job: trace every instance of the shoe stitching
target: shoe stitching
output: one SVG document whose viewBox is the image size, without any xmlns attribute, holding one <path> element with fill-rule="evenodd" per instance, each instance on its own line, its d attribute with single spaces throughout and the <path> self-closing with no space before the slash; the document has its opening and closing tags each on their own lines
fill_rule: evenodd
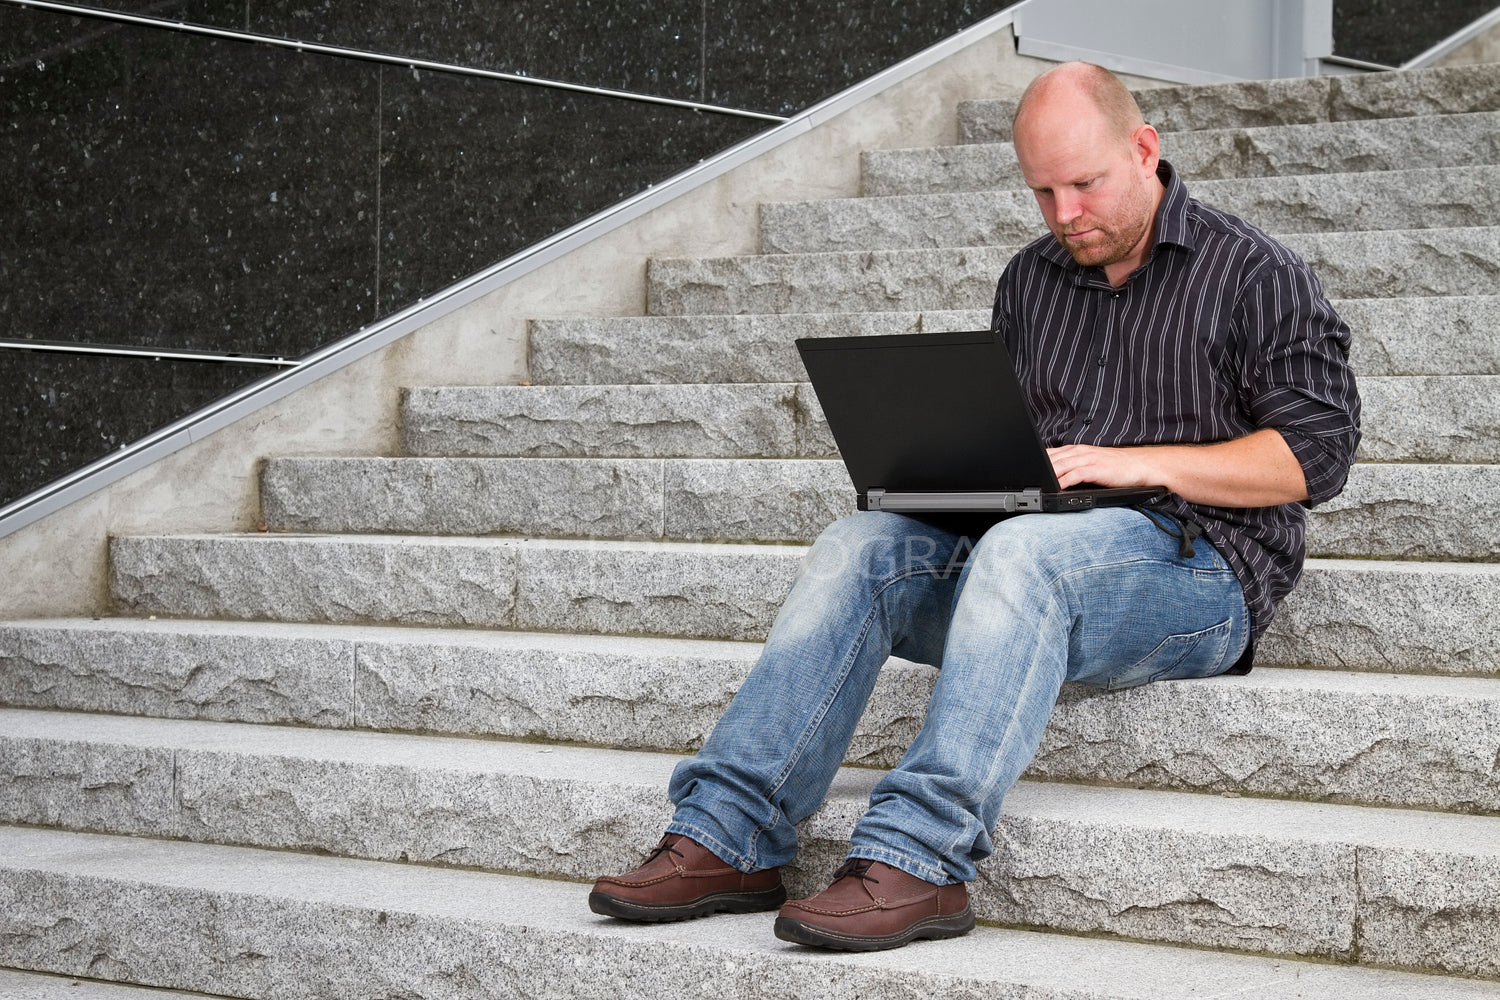
<svg viewBox="0 0 1500 1000">
<path fill-rule="evenodd" d="M 719 869 L 700 871 L 690 871 L 679 865 L 674 867 L 673 871 L 645 880 L 627 880 L 622 876 L 603 876 L 597 881 L 626 886 L 647 886 L 656 885 L 673 878 L 694 877 L 722 877 L 738 874 L 742 874 L 737 869 L 726 867 Z"/>
<path fill-rule="evenodd" d="M 879 910 L 881 906 L 875 905 L 851 909 L 834 910 L 816 906 L 810 906 L 805 903 L 788 904 L 811 913 L 816 913 L 828 916 L 850 915 L 870 912 Z"/>
</svg>

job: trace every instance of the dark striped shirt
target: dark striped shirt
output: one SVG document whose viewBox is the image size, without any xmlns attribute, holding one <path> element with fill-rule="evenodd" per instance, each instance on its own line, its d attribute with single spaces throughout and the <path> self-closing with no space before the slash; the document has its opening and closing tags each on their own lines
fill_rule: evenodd
<svg viewBox="0 0 1500 1000">
<path fill-rule="evenodd" d="M 1081 268 L 1050 234 L 1028 245 L 1007 264 L 998 286 L 991 326 L 1009 346 L 1047 446 L 1075 443 L 1110 446 L 1221 442 L 1273 427 L 1283 435 L 1305 472 L 1309 503 L 1234 510 L 1188 503 L 1173 493 L 1151 508 L 1197 523 L 1238 574 L 1251 615 L 1252 637 L 1258 637 L 1302 572 L 1306 507 L 1328 499 L 1341 492 L 1359 439 L 1359 398 L 1347 359 L 1351 333 L 1326 299 L 1318 279 L 1298 256 L 1254 226 L 1195 201 L 1165 160 L 1158 172 L 1166 187 L 1150 257 L 1120 288 L 1111 288 L 1101 268 Z"/>
</svg>

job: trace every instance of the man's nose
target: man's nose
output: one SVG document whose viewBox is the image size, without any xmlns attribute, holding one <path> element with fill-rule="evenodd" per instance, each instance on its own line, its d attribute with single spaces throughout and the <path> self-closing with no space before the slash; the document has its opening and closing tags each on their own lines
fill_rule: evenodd
<svg viewBox="0 0 1500 1000">
<path fill-rule="evenodd" d="M 1073 192 L 1055 192 L 1054 197 L 1054 210 L 1058 222 L 1065 225 L 1078 218 L 1082 214 L 1081 199 Z"/>
</svg>

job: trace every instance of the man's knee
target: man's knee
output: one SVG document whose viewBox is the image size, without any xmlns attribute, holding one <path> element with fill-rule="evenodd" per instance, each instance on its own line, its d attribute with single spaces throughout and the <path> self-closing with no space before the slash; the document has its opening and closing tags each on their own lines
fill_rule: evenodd
<svg viewBox="0 0 1500 1000">
<path fill-rule="evenodd" d="M 853 572 L 874 578 L 883 578 L 914 565 L 931 565 L 949 560 L 951 546 L 923 524 L 905 516 L 886 512 L 860 512 L 835 521 L 821 532 L 805 560 L 800 575 L 828 579 Z"/>
<path fill-rule="evenodd" d="M 1012 577 L 1032 583 L 1054 579 L 1064 568 L 1076 546 L 1080 544 L 1078 514 L 1031 514 L 1013 517 L 997 523 L 976 542 L 966 558 L 969 576 Z"/>
</svg>

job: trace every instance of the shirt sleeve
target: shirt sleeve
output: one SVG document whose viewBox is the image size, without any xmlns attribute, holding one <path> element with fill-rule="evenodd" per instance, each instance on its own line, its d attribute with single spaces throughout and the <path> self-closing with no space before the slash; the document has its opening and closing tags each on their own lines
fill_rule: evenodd
<svg viewBox="0 0 1500 1000">
<path fill-rule="evenodd" d="M 1014 292 L 1015 272 L 1020 255 L 1016 254 L 1005 266 L 998 281 L 992 309 L 991 324 L 991 332 L 997 335 L 1011 352 L 1015 350 L 1012 321 L 1012 299 Z"/>
<path fill-rule="evenodd" d="M 1342 491 L 1360 439 L 1360 400 L 1348 357 L 1351 335 L 1348 327 L 1332 308 L 1312 270 L 1299 260 L 1271 265 L 1243 291 L 1239 315 L 1246 352 L 1241 400 L 1256 427 L 1278 429 L 1303 469 L 1309 496 L 1305 504 L 1310 507 L 1335 497 Z"/>
</svg>

